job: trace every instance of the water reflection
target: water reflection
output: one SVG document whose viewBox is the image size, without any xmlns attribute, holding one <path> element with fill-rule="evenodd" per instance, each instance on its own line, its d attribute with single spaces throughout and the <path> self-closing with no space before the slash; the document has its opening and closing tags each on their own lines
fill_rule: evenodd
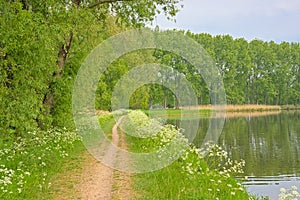
<svg viewBox="0 0 300 200">
<path fill-rule="evenodd" d="M 232 158 L 237 160 L 244 159 L 246 163 L 244 175 L 250 177 L 249 181 L 245 182 L 250 192 L 260 195 L 265 195 L 270 197 L 270 199 L 277 199 L 280 187 L 289 187 L 295 185 L 300 188 L 300 157 L 300 112 L 284 112 L 280 113 L 271 113 L 271 115 L 261 115 L 263 116 L 248 115 L 233 117 L 231 116 L 227 118 L 221 135 L 219 139 L 219 145 L 226 149 L 229 154 Z M 200 148 L 209 125 L 209 119 L 200 119 L 198 131 L 194 143 Z"/>
<path fill-rule="evenodd" d="M 259 117 L 243 118 L 231 118 L 227 119 L 221 136 L 219 139 L 219 143 L 229 152 L 233 159 L 245 159 L 247 164 L 245 168 L 245 174 L 249 176 L 273 176 L 285 174 L 300 174 L 300 113 L 295 112 L 293 113 L 283 113 L 276 115 L 272 115 Z"/>
</svg>

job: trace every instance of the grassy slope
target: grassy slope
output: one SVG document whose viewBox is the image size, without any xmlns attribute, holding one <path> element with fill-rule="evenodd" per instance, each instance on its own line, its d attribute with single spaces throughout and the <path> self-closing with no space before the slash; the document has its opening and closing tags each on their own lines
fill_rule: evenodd
<svg viewBox="0 0 300 200">
<path fill-rule="evenodd" d="M 238 182 L 233 178 L 221 178 L 214 172 L 208 172 L 201 175 L 192 175 L 188 174 L 183 171 L 183 160 L 180 159 L 175 161 L 169 166 L 160 170 L 152 172 L 134 175 L 134 188 L 137 194 L 139 194 L 136 199 L 150 200 L 151 199 L 155 200 L 164 199 L 202 199 L 204 200 L 217 198 L 227 200 L 233 200 L 237 199 L 241 200 L 245 199 L 249 200 L 249 195 L 244 191 L 239 190 L 240 187 Z M 139 139 L 127 136 L 127 140 L 131 151 L 140 152 L 142 151 L 143 142 Z M 206 165 L 203 160 L 201 165 Z M 138 145 L 133 144 L 138 142 Z M 231 193 L 235 190 L 234 194 Z"/>
</svg>

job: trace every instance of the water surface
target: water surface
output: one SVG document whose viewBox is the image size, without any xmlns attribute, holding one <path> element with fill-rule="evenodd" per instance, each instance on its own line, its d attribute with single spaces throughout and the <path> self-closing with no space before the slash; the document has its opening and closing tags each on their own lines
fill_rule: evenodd
<svg viewBox="0 0 300 200">
<path fill-rule="evenodd" d="M 250 113 L 239 116 L 226 118 L 225 124 L 221 135 L 218 141 L 219 145 L 223 147 L 229 154 L 232 158 L 237 160 L 244 159 L 246 163 L 243 176 L 248 177 L 248 180 L 244 182 L 249 192 L 259 196 L 267 196 L 271 199 L 278 199 L 279 191 L 281 187 L 289 188 L 293 185 L 297 186 L 300 191 L 300 112 L 282 112 L 280 113 L 266 113 L 260 116 L 256 116 Z M 199 120 L 199 126 L 197 135 L 194 142 L 197 146 L 201 146 L 203 140 L 209 125 L 209 119 L 204 119 Z"/>
</svg>

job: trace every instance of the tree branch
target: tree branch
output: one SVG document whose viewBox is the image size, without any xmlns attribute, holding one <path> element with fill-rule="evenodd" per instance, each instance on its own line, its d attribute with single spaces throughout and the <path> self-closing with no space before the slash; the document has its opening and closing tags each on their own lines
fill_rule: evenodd
<svg viewBox="0 0 300 200">
<path fill-rule="evenodd" d="M 62 74 L 66 59 L 68 54 L 71 47 L 71 45 L 73 37 L 73 33 L 71 30 L 69 37 L 64 45 L 63 43 L 59 51 L 58 55 L 58 59 L 57 64 L 59 68 L 59 71 L 55 73 L 55 76 L 60 77 L 62 76 Z"/>
<path fill-rule="evenodd" d="M 128 1 L 135 1 L 133 0 L 102 0 L 94 4 L 88 6 L 88 8 L 93 8 L 99 5 L 107 3 L 121 2 Z"/>
</svg>

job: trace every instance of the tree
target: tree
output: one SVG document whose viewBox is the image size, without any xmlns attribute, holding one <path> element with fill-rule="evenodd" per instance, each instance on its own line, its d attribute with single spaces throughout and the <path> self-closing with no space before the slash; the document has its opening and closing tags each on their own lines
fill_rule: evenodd
<svg viewBox="0 0 300 200">
<path fill-rule="evenodd" d="M 161 10 L 170 19 L 179 11 L 180 0 L 142 0 L 138 1 L 128 0 L 74 0 L 70 1 L 62 0 L 12 0 L 10 1 L 1 1 L 1 33 L 0 51 L 1 69 L 0 82 L 1 106 L 0 121 L 1 131 L 19 134 L 36 127 L 45 128 L 52 125 L 59 126 L 72 126 L 71 103 L 71 95 L 74 79 L 82 61 L 91 50 L 104 39 L 128 26 L 135 27 L 143 26 L 144 22 L 151 21 Z"/>
</svg>

